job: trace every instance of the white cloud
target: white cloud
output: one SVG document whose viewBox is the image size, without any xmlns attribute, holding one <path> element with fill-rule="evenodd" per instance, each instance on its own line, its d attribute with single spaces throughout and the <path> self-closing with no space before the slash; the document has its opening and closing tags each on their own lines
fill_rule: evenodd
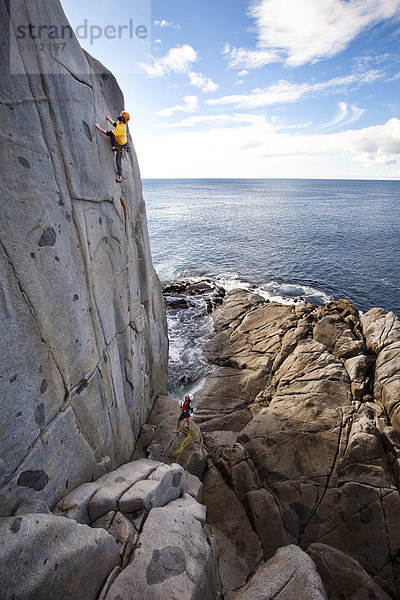
<svg viewBox="0 0 400 600">
<path fill-rule="evenodd" d="M 152 61 L 150 64 L 140 63 L 140 65 L 149 77 L 153 78 L 165 76 L 167 74 L 171 72 L 176 73 L 187 73 L 190 64 L 198 61 L 198 57 L 197 52 L 189 45 L 185 44 L 174 48 L 171 48 L 165 56 L 158 58 L 152 57 Z"/>
<path fill-rule="evenodd" d="M 162 40 L 158 38 L 159 39 L 154 40 L 154 43 L 157 44 L 162 44 Z"/>
<path fill-rule="evenodd" d="M 366 109 L 360 108 L 355 105 L 349 105 L 344 102 L 338 102 L 338 111 L 333 120 L 323 126 L 326 128 L 335 126 L 340 124 L 341 126 L 348 125 L 358 120 L 365 113 Z"/>
<path fill-rule="evenodd" d="M 357 87 L 375 81 L 384 75 L 380 72 L 375 70 L 360 75 L 352 74 L 347 76 L 337 77 L 327 81 L 312 83 L 293 83 L 285 80 L 281 80 L 265 88 L 257 88 L 246 94 L 236 94 L 208 100 L 207 103 L 211 105 L 221 105 L 232 104 L 238 107 L 248 109 L 279 104 L 295 102 L 307 96 L 318 95 L 345 90 L 350 86 Z"/>
<path fill-rule="evenodd" d="M 172 107 L 162 109 L 155 113 L 159 116 L 166 117 L 173 115 L 176 112 L 194 112 L 198 107 L 198 100 L 197 96 L 185 96 L 183 99 L 185 103 L 182 105 L 178 104 Z"/>
<path fill-rule="evenodd" d="M 231 68 L 257 68 L 278 60 L 284 61 L 288 66 L 296 66 L 335 56 L 342 51 L 362 32 L 381 22 L 394 18 L 399 20 L 400 8 L 400 0 L 254 0 L 249 13 L 255 20 L 258 41 L 256 49 L 232 48 L 225 46 L 224 53 L 229 55 Z"/>
<path fill-rule="evenodd" d="M 349 130 L 337 133 L 312 134 L 284 133 L 277 130 L 260 115 L 236 116 L 237 122 L 229 125 L 230 115 L 218 115 L 211 117 L 188 117 L 198 123 L 214 117 L 216 126 L 208 131 L 183 131 L 139 138 L 136 143 L 142 170 L 146 177 L 343 177 L 360 177 L 375 178 L 396 177 L 400 161 L 400 120 L 394 117 L 384 124 L 357 130 Z"/>
<path fill-rule="evenodd" d="M 205 124 L 213 126 L 222 126 L 227 125 L 231 126 L 234 124 L 246 123 L 254 125 L 260 125 L 265 129 L 266 127 L 270 127 L 271 131 L 274 129 L 272 125 L 268 125 L 263 115 L 257 115 L 250 113 L 233 113 L 231 114 L 222 114 L 198 115 L 186 118 L 178 122 L 167 124 L 162 124 L 162 127 L 173 128 L 179 128 L 183 127 L 187 128 Z"/>
<path fill-rule="evenodd" d="M 215 92 L 220 86 L 214 82 L 211 78 L 204 77 L 201 73 L 189 72 L 190 85 L 200 88 L 204 92 Z"/>
<path fill-rule="evenodd" d="M 274 51 L 260 49 L 252 50 L 244 48 L 238 48 L 226 46 L 224 53 L 229 56 L 229 68 L 240 68 L 245 67 L 244 71 L 248 74 L 248 69 L 256 69 L 270 63 L 282 61 L 280 54 L 278 52 Z"/>
<path fill-rule="evenodd" d="M 204 92 L 215 92 L 219 86 L 210 78 L 205 77 L 202 73 L 195 72 L 190 69 L 191 65 L 199 60 L 197 52 L 187 44 L 170 49 L 166 55 L 159 58 L 151 57 L 151 63 L 140 63 L 141 68 L 145 71 L 148 77 L 153 78 L 162 77 L 170 73 L 183 74 L 187 75 L 191 85 L 200 89 Z"/>
<path fill-rule="evenodd" d="M 162 28 L 166 28 L 167 27 L 176 29 L 180 29 L 180 25 L 168 21 L 164 19 L 160 20 L 156 20 L 154 21 L 154 25 Z"/>
<path fill-rule="evenodd" d="M 247 76 L 249 73 L 249 71 L 245 69 L 244 69 L 240 71 L 239 70 L 238 75 L 244 77 L 242 76 Z"/>
</svg>

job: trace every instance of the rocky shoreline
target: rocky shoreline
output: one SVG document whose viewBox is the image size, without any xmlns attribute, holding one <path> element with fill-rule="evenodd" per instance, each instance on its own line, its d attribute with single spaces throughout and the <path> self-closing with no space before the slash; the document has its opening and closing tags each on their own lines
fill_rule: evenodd
<svg viewBox="0 0 400 600">
<path fill-rule="evenodd" d="M 263 561 L 271 559 L 279 548 L 290 545 L 303 549 L 314 560 L 329 598 L 399 598 L 400 500 L 399 492 L 400 438 L 398 418 L 400 374 L 400 323 L 396 316 L 381 309 L 373 309 L 360 318 L 358 310 L 350 302 L 343 300 L 321 307 L 310 305 L 285 306 L 242 290 L 229 292 L 213 314 L 215 334 L 204 346 L 204 353 L 216 369 L 205 377 L 205 385 L 194 395 L 196 439 L 190 450 L 196 455 L 196 474 L 200 476 L 205 459 L 208 464 L 203 476 L 203 501 L 207 508 L 207 526 L 217 541 L 217 581 L 223 598 L 232 599 Z M 176 414 L 168 421 L 167 399 L 159 400 L 147 426 L 151 428 L 151 442 L 141 448 L 152 457 L 168 461 L 168 423 L 172 425 Z M 186 455 L 181 462 L 188 465 Z"/>
<path fill-rule="evenodd" d="M 166 395 L 168 343 L 165 305 L 160 282 L 152 264 L 139 168 L 133 147 L 121 183 L 117 183 L 109 140 L 98 138 L 93 123 L 118 114 L 125 102 L 114 76 L 84 51 L 75 37 L 59 61 L 46 52 L 33 51 L 28 63 L 21 61 L 21 75 L 2 77 L 0 110 L 8 142 L 2 145 L 1 214 L 2 336 L 0 471 L 0 600 L 326 600 L 394 600 L 400 597 L 400 322 L 394 314 L 377 308 L 360 317 L 356 308 L 343 300 L 323 306 L 271 302 L 249 290 L 226 291 L 208 279 L 163 288 L 178 336 L 185 320 L 191 322 L 183 337 L 187 345 L 174 347 L 172 381 L 181 391 L 205 376 L 204 385 L 195 391 L 192 427 L 173 434 L 180 411 L 176 398 Z M 51 22 L 63 28 L 68 25 L 61 4 L 21 1 L 12 13 L 1 3 L 4 66 L 9 58 L 6 42 L 22 22 Z"/>
<path fill-rule="evenodd" d="M 233 290 L 213 307 L 214 334 L 204 345 L 205 356 L 215 366 L 194 396 L 195 411 L 188 445 L 181 445 L 187 432 L 173 433 L 180 410 L 176 398 L 159 395 L 137 441 L 131 463 L 73 490 L 51 510 L 41 501 L 21 505 L 14 516 L 1 519 L 3 550 L 0 586 L 6 599 L 78 598 L 77 586 L 81 584 L 75 557 L 79 552 L 86 569 L 102 555 L 102 567 L 83 586 L 85 600 L 151 599 L 232 600 L 273 599 L 386 600 L 399 598 L 400 548 L 400 435 L 398 418 L 400 374 L 400 322 L 394 314 L 375 308 L 360 318 L 357 309 L 344 299 L 320 308 L 312 305 L 288 306 L 269 301 L 247 291 Z M 24 571 L 14 557 L 23 553 L 28 533 L 33 554 Z M 29 576 L 34 568 L 46 576 L 46 585 Z M 59 534 L 65 539 L 69 550 L 57 550 Z M 76 586 L 67 582 L 76 577 Z"/>
</svg>

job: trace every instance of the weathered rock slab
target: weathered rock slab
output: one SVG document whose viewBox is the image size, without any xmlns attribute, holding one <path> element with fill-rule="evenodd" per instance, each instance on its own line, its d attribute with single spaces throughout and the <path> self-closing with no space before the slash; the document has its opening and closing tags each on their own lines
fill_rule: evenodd
<svg viewBox="0 0 400 600">
<path fill-rule="evenodd" d="M 94 529 L 63 517 L 41 514 L 31 514 L 0 519 L 0 535 L 2 542 L 0 553 L 0 597 L 4 600 L 48 600 L 52 598 L 67 600 L 96 600 L 106 579 L 112 570 L 120 565 L 120 556 L 116 542 L 104 529 Z"/>
<path fill-rule="evenodd" d="M 129 564 L 116 579 L 106 595 L 106 600 L 116 600 L 122 598 L 126 600 L 160 600 L 160 598 L 183 598 L 187 600 L 215 600 L 216 592 L 214 560 L 203 526 L 191 507 L 194 499 L 175 501 L 165 507 L 152 509 L 144 525 L 139 544 Z"/>
<path fill-rule="evenodd" d="M 390 600 L 391 597 L 384 592 L 371 578 L 356 560 L 342 552 L 325 544 L 313 543 L 307 548 L 307 552 L 314 562 L 324 585 L 325 589 L 329 590 L 329 600 L 362 600 L 366 599 L 383 600 Z"/>
<path fill-rule="evenodd" d="M 321 579 L 312 560 L 298 546 L 290 545 L 278 550 L 273 558 L 259 568 L 248 584 L 235 596 L 235 600 L 294 600 L 326 600 L 327 598 Z"/>
</svg>

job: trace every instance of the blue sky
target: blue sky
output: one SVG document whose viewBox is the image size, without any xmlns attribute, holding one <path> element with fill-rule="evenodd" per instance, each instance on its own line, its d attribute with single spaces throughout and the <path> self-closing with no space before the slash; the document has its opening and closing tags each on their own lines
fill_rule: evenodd
<svg viewBox="0 0 400 600">
<path fill-rule="evenodd" d="M 143 177 L 265 177 L 400 179 L 400 0 L 151 0 L 61 0 L 65 11 L 74 27 L 86 20 L 90 23 L 120 25 L 133 20 L 135 25 L 146 24 L 149 34 L 147 40 L 107 39 L 103 36 L 96 40 L 81 39 L 82 45 L 114 73 L 125 95 L 126 108 L 133 116 L 130 126 Z"/>
</svg>

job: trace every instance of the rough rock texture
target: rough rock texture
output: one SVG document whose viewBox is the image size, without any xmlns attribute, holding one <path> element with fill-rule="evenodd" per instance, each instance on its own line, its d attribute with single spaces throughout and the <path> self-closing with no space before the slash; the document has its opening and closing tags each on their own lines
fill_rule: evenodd
<svg viewBox="0 0 400 600">
<path fill-rule="evenodd" d="M 48 600 L 54 598 L 65 600 L 96 600 L 110 572 L 120 564 L 120 555 L 116 541 L 103 529 L 93 529 L 62 517 L 42 514 L 27 514 L 19 516 L 0 518 L 0 535 L 2 542 L 0 552 L 0 597 L 4 600 Z"/>
<path fill-rule="evenodd" d="M 374 391 L 376 399 L 382 402 L 393 425 L 400 431 L 400 322 L 397 316 L 392 312 L 387 313 L 384 309 L 375 308 L 364 315 L 360 320 L 368 349 L 373 352 L 376 357 Z"/>
<path fill-rule="evenodd" d="M 189 496 L 179 501 L 175 501 L 164 507 L 152 509 L 144 525 L 141 537 L 141 543 L 137 548 L 130 563 L 122 573 L 118 576 L 106 595 L 106 600 L 136 600 L 140 598 L 144 600 L 154 600 L 180 598 L 187 600 L 216 600 L 214 561 L 211 548 L 204 533 L 205 508 L 199 511 L 200 505 Z"/>
<path fill-rule="evenodd" d="M 295 545 L 289 545 L 278 550 L 273 558 L 260 568 L 245 587 L 235 596 L 235 600 L 294 600 L 326 600 L 327 597 L 315 565 L 308 555 Z"/>
<path fill-rule="evenodd" d="M 356 563 L 355 580 L 348 589 L 360 589 L 358 572 L 362 570 L 378 597 L 400 597 L 400 528 L 399 462 L 400 454 L 400 433 L 397 428 L 398 384 L 400 377 L 398 354 L 400 323 L 393 314 L 377 309 L 366 314 L 360 321 L 357 309 L 347 301 L 341 300 L 320 308 L 310 305 L 296 307 L 264 302 L 258 297 L 242 291 L 233 291 L 214 313 L 215 336 L 205 344 L 206 356 L 219 367 L 206 378 L 205 386 L 195 395 L 196 414 L 212 464 L 204 478 L 203 500 L 207 506 L 209 523 L 219 529 L 238 552 L 238 541 L 245 549 L 256 534 L 265 560 L 270 559 L 280 547 L 293 543 L 305 549 L 317 543 L 332 547 L 335 552 L 335 568 L 348 568 L 349 561 Z M 216 535 L 218 564 L 224 564 L 224 552 L 233 553 Z M 234 500 L 236 514 L 244 513 L 245 518 L 236 518 L 238 526 L 234 529 L 229 497 Z M 217 499 L 225 499 L 227 510 L 222 509 Z M 250 572 L 254 567 L 242 553 Z M 330 578 L 326 577 L 327 592 L 329 597 Z M 251 528 L 243 528 L 246 519 Z"/>
<path fill-rule="evenodd" d="M 174 464 L 170 466 L 147 459 L 142 459 L 121 466 L 116 470 L 103 476 L 91 484 L 83 484 L 69 494 L 58 503 L 54 509 L 55 514 L 86 523 L 91 524 L 112 511 L 120 511 L 125 514 L 136 513 L 140 511 L 148 511 L 155 506 L 162 506 L 179 497 L 186 488 L 186 479 L 184 470 L 180 465 Z"/>
<path fill-rule="evenodd" d="M 381 600 L 388 600 L 391 598 L 385 592 L 374 583 L 370 577 L 357 561 L 346 555 L 342 552 L 324 544 L 315 543 L 310 545 L 307 550 L 308 553 L 316 565 L 325 588 L 329 590 L 329 600 L 341 600 L 345 598 L 349 600 L 362 600 L 366 599 Z"/>
<path fill-rule="evenodd" d="M 191 496 L 185 493 L 187 488 L 186 474 L 182 466 L 175 464 L 169 465 L 147 459 L 141 459 L 121 466 L 112 473 L 106 474 L 92 484 L 84 484 L 69 494 L 57 504 L 55 512 L 73 519 L 83 516 L 92 527 L 105 529 L 115 538 L 121 557 L 123 570 L 115 573 L 112 581 L 107 582 L 101 596 L 108 600 L 140 598 L 144 600 L 179 597 L 187 599 L 196 598 L 215 600 L 215 578 L 213 553 L 205 532 L 206 509 Z"/>
<path fill-rule="evenodd" d="M 117 115 L 124 105 L 122 94 L 112 74 L 84 52 L 75 38 L 57 60 L 46 52 L 26 52 L 21 67 L 28 75 L 2 75 L 0 86 L 0 117 L 2 125 L 0 196 L 1 237 L 0 242 L 0 328 L 1 350 L 0 383 L 2 435 L 0 441 L 0 514 L 9 515 L 20 501 L 34 497 L 52 505 L 66 492 L 130 460 L 136 438 L 151 409 L 155 397 L 166 388 L 167 343 L 165 313 L 160 284 L 152 266 L 138 164 L 133 147 L 125 164 L 122 186 L 115 182 L 115 164 L 109 141 L 94 129 L 95 120 L 105 125 L 105 114 Z M 67 23 L 59 2 L 17 0 L 12 3 L 12 27 L 28 22 L 50 23 L 60 28 Z M 6 2 L 0 0 L 1 68 L 8 66 L 10 26 Z M 29 75 L 40 68 L 43 75 Z"/>
<path fill-rule="evenodd" d="M 145 459 L 121 465 L 116 471 L 106 474 L 91 484 L 83 484 L 60 501 L 54 511 L 58 515 L 34 514 L 0 518 L 0 529 L 2 544 L 0 551 L 0 596 L 2 600 L 39 600 L 43 599 L 72 600 L 139 599 L 144 600 L 173 598 L 215 600 L 216 591 L 213 546 L 205 531 L 206 509 L 186 492 L 187 486 L 185 471 L 179 464 L 170 465 Z M 86 525 L 78 524 L 76 519 L 85 519 Z"/>
<path fill-rule="evenodd" d="M 174 398 L 167 396 L 159 396 L 156 400 L 152 411 L 147 422 L 142 428 L 136 446 L 133 458 L 138 459 L 144 457 L 169 464 L 176 462 L 181 465 L 191 474 L 201 479 L 207 464 L 207 457 L 203 445 L 203 439 L 197 423 L 197 412 L 190 422 L 191 440 L 181 453 L 177 453 L 180 445 L 186 436 L 182 431 L 177 434 L 172 432 L 176 427 L 181 412 L 178 401 Z"/>
</svg>

